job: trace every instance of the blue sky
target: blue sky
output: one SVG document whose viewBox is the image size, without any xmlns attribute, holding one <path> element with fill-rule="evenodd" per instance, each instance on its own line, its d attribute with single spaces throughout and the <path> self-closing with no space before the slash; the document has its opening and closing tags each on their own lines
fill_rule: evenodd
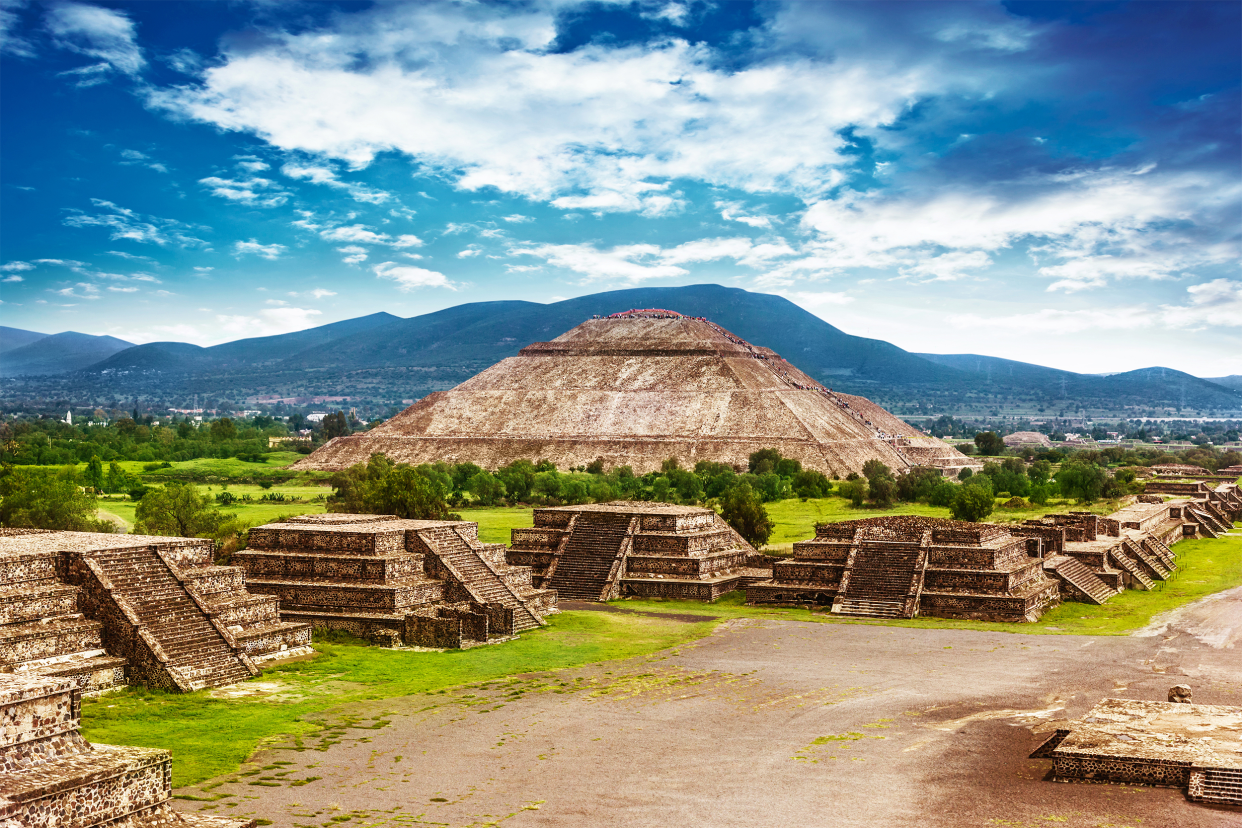
<svg viewBox="0 0 1242 828">
<path fill-rule="evenodd" d="M 882 338 L 912 351 L 982 353 L 1095 373 L 1163 364 L 1207 377 L 1242 372 L 1240 3 L 640 2 L 369 3 L 289 2 L 0 2 L 4 40 L 0 71 L 0 320 L 13 327 L 207 344 L 293 330 L 379 311 L 410 316 L 473 300 L 524 299 L 543 302 L 621 287 L 718 283 L 783 295 L 849 333 Z"/>
</svg>

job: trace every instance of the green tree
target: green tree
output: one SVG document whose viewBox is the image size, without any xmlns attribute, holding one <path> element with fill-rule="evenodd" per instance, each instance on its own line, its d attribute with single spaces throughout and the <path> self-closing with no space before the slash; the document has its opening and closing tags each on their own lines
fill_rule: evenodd
<svg viewBox="0 0 1242 828">
<path fill-rule="evenodd" d="M 748 484 L 744 482 L 728 491 L 721 500 L 721 514 L 725 521 L 746 540 L 757 548 L 765 544 L 771 535 L 773 525 L 760 497 Z"/>
<path fill-rule="evenodd" d="M 806 498 L 815 498 L 826 497 L 832 492 L 832 483 L 825 475 L 818 471 L 810 469 L 802 469 L 793 476 L 791 482 L 794 493 L 799 497 Z"/>
<path fill-rule="evenodd" d="M 212 498 L 208 495 L 199 493 L 193 484 L 176 482 L 171 482 L 162 488 L 152 489 L 138 502 L 134 534 L 191 537 L 217 537 L 228 518 L 212 506 Z"/>
<path fill-rule="evenodd" d="M 852 480 L 848 479 L 839 485 L 838 491 L 841 496 L 849 499 L 856 508 L 861 507 L 868 493 L 868 482 L 863 478 L 857 478 Z"/>
<path fill-rule="evenodd" d="M 0 527 L 109 532 L 114 531 L 113 523 L 96 520 L 96 495 L 79 486 L 71 469 L 55 470 L 8 467 L 0 475 Z"/>
<path fill-rule="evenodd" d="M 897 492 L 897 483 L 891 475 L 881 474 L 868 482 L 868 496 L 877 508 L 887 509 L 893 506 Z"/>
<path fill-rule="evenodd" d="M 216 443 L 223 442 L 235 439 L 237 435 L 236 425 L 232 419 L 228 418 L 221 418 L 212 422 L 209 431 L 211 441 Z"/>
<path fill-rule="evenodd" d="M 1003 454 L 1005 450 L 1005 445 L 1002 437 L 995 432 L 991 431 L 975 433 L 974 440 L 980 454 L 987 456 L 997 456 Z"/>
<path fill-rule="evenodd" d="M 452 487 L 452 478 L 448 472 L 429 465 L 414 467 L 407 464 L 394 464 L 385 455 L 377 453 L 371 456 L 367 464 L 358 464 L 332 475 L 329 481 L 334 490 L 328 501 L 329 510 L 338 512 L 380 514 L 391 514 L 408 519 L 456 519 L 447 506 Z"/>
<path fill-rule="evenodd" d="M 1085 504 L 1099 499 L 1110 479 L 1104 470 L 1093 464 L 1074 462 L 1070 462 L 1063 465 L 1054 477 L 1062 494 L 1068 497 L 1075 497 Z"/>
<path fill-rule="evenodd" d="M 88 463 L 83 476 L 83 481 L 85 485 L 93 489 L 97 492 L 103 490 L 104 484 L 104 473 L 102 461 L 97 455 L 93 455 Z"/>
<path fill-rule="evenodd" d="M 765 473 L 772 472 L 776 469 L 777 465 L 782 459 L 779 451 L 773 448 L 759 449 L 749 455 L 749 470 L 752 474 L 761 475 Z"/>
<path fill-rule="evenodd" d="M 493 506 L 500 502 L 505 496 L 505 486 L 497 477 L 485 471 L 481 470 L 467 480 L 464 488 L 472 494 L 482 505 Z"/>
<path fill-rule="evenodd" d="M 973 522 L 977 522 L 991 514 L 994 508 L 994 499 L 991 492 L 987 487 L 975 485 L 964 485 L 959 487 L 950 506 L 950 513 L 954 519 Z"/>
<path fill-rule="evenodd" d="M 324 440 L 329 440 L 336 437 L 345 436 L 351 433 L 351 429 L 345 414 L 341 411 L 325 416 L 322 422 L 322 436 Z"/>
</svg>

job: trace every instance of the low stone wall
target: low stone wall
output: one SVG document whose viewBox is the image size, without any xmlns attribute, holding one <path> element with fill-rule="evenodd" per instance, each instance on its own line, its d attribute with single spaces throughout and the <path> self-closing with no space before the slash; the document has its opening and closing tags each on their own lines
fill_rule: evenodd
<svg viewBox="0 0 1242 828">
<path fill-rule="evenodd" d="M 1188 785 L 1192 767 L 1189 762 L 1147 760 L 1119 757 L 1057 755 L 1053 759 L 1053 777 L 1055 781 L 1090 782 L 1117 784 L 1136 784 L 1157 786 L 1184 787 Z"/>
<path fill-rule="evenodd" d="M 405 554 L 372 557 L 252 551 L 248 550 L 233 554 L 233 562 L 244 569 L 248 577 L 254 580 L 289 580 L 334 582 L 343 581 L 380 584 L 423 574 L 423 556 L 419 554 Z"/>
</svg>

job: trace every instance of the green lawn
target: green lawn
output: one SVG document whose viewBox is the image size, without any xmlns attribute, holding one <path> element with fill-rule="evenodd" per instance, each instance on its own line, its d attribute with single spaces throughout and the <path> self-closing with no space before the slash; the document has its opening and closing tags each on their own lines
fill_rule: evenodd
<svg viewBox="0 0 1242 828">
<path fill-rule="evenodd" d="M 183 786 L 236 770 L 264 742 L 284 735 L 307 736 L 324 728 L 326 711 L 350 702 L 402 697 L 466 684 L 509 679 L 523 673 L 575 667 L 596 662 L 649 654 L 708 635 L 715 623 L 686 623 L 628 614 L 592 612 L 564 612 L 550 617 L 548 627 L 524 633 L 519 640 L 461 651 L 424 652 L 316 642 L 319 658 L 266 670 L 259 681 L 280 683 L 281 691 L 271 698 L 212 699 L 207 691 L 176 695 L 137 687 L 83 702 L 82 735 L 91 742 L 165 748 L 173 750 L 173 785 Z"/>
<path fill-rule="evenodd" d="M 245 495 L 251 496 L 252 502 L 216 507 L 226 514 L 235 516 L 253 526 L 271 522 L 282 516 L 320 513 L 325 510 L 323 502 L 310 502 L 331 493 L 331 488 L 298 482 L 289 484 L 277 484 L 266 490 L 255 484 L 229 484 L 226 490 L 239 498 Z M 100 498 L 99 505 L 100 517 L 106 517 L 105 512 L 120 518 L 131 526 L 134 522 L 137 503 L 125 495 L 105 495 Z M 195 484 L 198 491 L 213 497 L 225 491 L 224 485 L 218 484 Z M 302 502 L 258 502 L 260 497 L 269 493 L 279 493 Z"/>
<path fill-rule="evenodd" d="M 519 528 L 529 528 L 533 526 L 533 508 L 464 508 L 457 511 L 464 520 L 478 522 L 480 540 L 487 543 L 503 543 L 507 545 L 511 543 L 510 529 Z"/>
</svg>

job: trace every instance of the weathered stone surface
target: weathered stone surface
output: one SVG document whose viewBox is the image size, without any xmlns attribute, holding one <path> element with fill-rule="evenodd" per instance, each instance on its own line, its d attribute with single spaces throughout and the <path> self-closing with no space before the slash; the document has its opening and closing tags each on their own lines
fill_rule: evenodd
<svg viewBox="0 0 1242 828">
<path fill-rule="evenodd" d="M 310 626 L 280 621 L 274 598 L 247 594 L 239 568 L 213 566 L 211 540 L 71 532 L 0 530 L 0 671 L 72 677 L 80 689 L 94 693 L 128 681 L 171 690 L 190 690 L 232 683 L 258 673 L 253 662 L 310 651 Z"/>
<path fill-rule="evenodd" d="M 1191 800 L 1242 806 L 1242 707 L 1192 704 L 1172 699 L 1168 702 L 1105 698 L 1082 719 L 1060 730 L 1031 756 L 1052 759 L 1054 781 L 1137 784 L 1186 788 Z"/>
<path fill-rule="evenodd" d="M 471 462 L 492 469 L 520 458 L 550 460 L 561 468 L 585 465 L 600 457 L 608 467 L 630 465 L 638 474 L 656 470 L 671 455 L 691 465 L 701 459 L 743 465 L 754 450 L 770 446 L 814 469 L 843 476 L 876 458 L 898 471 L 914 465 L 935 465 L 950 471 L 982 466 L 937 439 L 927 437 L 865 398 L 832 392 L 768 349 L 752 345 L 706 320 L 669 313 L 634 313 L 587 321 L 552 341 L 532 345 L 449 391 L 433 393 L 367 434 L 336 438 L 293 467 L 301 469 L 341 469 L 381 452 L 401 462 Z"/>
<path fill-rule="evenodd" d="M 328 514 L 302 516 L 251 530 L 250 547 L 233 558 L 246 571 L 249 590 L 279 598 L 282 618 L 323 628 L 345 630 L 362 637 L 389 644 L 456 648 L 511 635 L 542 625 L 544 614 L 556 611 L 556 592 L 534 587 L 529 568 L 509 565 L 504 559 L 503 546 L 480 543 L 474 522 L 402 520 L 390 515 Z"/>
<path fill-rule="evenodd" d="M 554 588 L 563 598 L 599 601 L 621 596 L 671 597 L 713 601 L 723 594 L 769 576 L 771 569 L 752 566 L 761 556 L 711 509 L 662 503 L 618 501 L 608 503 L 535 509 L 535 528 L 512 530 L 513 547 L 507 552 L 509 563 L 533 567 L 535 583 Z"/>
<path fill-rule="evenodd" d="M 98 825 L 128 828 L 252 828 L 255 822 L 201 816 L 185 819 L 170 808 L 171 754 L 164 750 L 89 744 L 79 736 L 80 690 L 73 680 L 0 674 L 0 825 L 15 825 L 24 828 L 85 828 Z"/>
</svg>

